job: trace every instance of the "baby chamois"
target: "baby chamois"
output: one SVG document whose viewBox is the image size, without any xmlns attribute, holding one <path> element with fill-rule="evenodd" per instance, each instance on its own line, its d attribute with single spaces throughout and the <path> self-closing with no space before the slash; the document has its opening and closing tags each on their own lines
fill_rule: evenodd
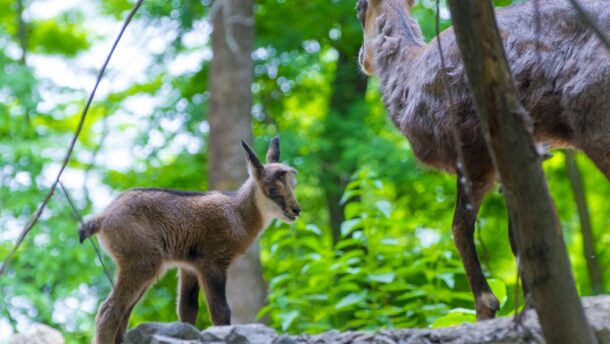
<svg viewBox="0 0 610 344">
<path fill-rule="evenodd" d="M 473 204 L 469 204 L 468 198 L 462 184 L 458 182 L 456 206 L 453 221 L 453 237 L 465 268 L 469 283 L 475 299 L 477 319 L 493 318 L 499 305 L 483 274 L 473 240 L 474 225 L 481 201 L 498 177 L 486 146 L 467 85 L 464 71 L 454 33 L 451 28 L 438 35 L 444 50 L 447 71 L 442 69 L 437 40 L 424 44 L 419 25 L 410 14 L 414 0 L 358 0 L 358 17 L 363 24 L 364 40 L 359 56 L 360 67 L 365 73 L 379 76 L 385 106 L 392 121 L 408 139 L 417 158 L 426 164 L 457 174 L 457 155 L 453 137 L 453 123 L 451 111 L 455 111 L 459 119 L 457 130 L 461 139 L 465 170 L 472 183 Z M 503 41 L 504 48 L 522 103 L 531 115 L 535 142 L 552 147 L 570 147 L 582 149 L 605 175 L 610 179 L 610 53 L 581 20 L 568 1 L 538 0 L 539 6 L 538 16 L 532 1 L 511 6 L 497 11 L 497 22 Z M 606 32 L 610 33 L 610 8 L 605 1 L 586 1 L 588 11 Z M 454 96 L 451 101 L 445 90 L 445 74 Z M 509 230 L 510 242 L 514 253 L 518 253 Z"/>
<path fill-rule="evenodd" d="M 226 325 L 230 323 L 230 311 L 225 295 L 226 272 L 233 259 L 243 254 L 274 217 L 288 223 L 293 222 L 302 210 L 294 194 L 296 170 L 279 162 L 280 156 L 279 138 L 275 137 L 271 142 L 267 154 L 267 164 L 263 165 L 249 146 L 242 141 L 249 167 L 250 176 L 236 192 L 189 192 L 161 189 L 135 188 L 122 193 L 101 213 L 84 224 L 79 231 L 80 241 L 99 232 L 100 242 L 117 265 L 116 284 L 110 295 L 99 309 L 96 320 L 96 344 L 121 343 L 132 309 L 147 289 L 163 274 L 166 267 L 174 265 L 180 268 L 178 312 L 181 321 L 194 324 L 198 311 L 198 289 L 203 287 L 208 308 L 214 325 Z"/>
</svg>

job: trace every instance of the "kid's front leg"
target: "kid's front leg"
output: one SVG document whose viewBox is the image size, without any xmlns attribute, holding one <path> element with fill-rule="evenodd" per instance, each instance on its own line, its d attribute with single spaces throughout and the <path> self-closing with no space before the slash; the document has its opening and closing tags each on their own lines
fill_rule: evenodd
<svg viewBox="0 0 610 344">
<path fill-rule="evenodd" d="M 214 325 L 230 325 L 231 315 L 231 311 L 226 299 L 226 283 L 227 269 L 228 268 L 216 265 L 211 266 L 205 266 L 200 274 L 200 284 L 203 286 L 210 316 Z"/>
</svg>

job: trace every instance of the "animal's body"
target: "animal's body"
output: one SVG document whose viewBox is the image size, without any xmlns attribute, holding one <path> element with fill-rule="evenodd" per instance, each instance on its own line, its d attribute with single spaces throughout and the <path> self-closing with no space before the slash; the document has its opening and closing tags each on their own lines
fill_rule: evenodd
<svg viewBox="0 0 610 344">
<path fill-rule="evenodd" d="M 468 89 L 459 51 L 452 28 L 448 29 L 430 43 L 424 44 L 418 24 L 411 16 L 410 11 L 414 0 L 360 0 L 358 4 L 359 16 L 362 21 L 365 39 L 360 54 L 360 63 L 364 73 L 377 75 L 380 79 L 384 103 L 393 122 L 409 140 L 417 158 L 426 164 L 453 173 L 457 173 L 457 152 L 453 132 L 452 110 L 458 116 L 457 131 L 461 141 L 465 169 L 472 184 L 473 204 L 468 205 L 468 198 L 462 184 L 458 182 L 458 191 L 453 226 L 454 240 L 463 261 L 474 296 L 478 319 L 492 318 L 499 305 L 483 275 L 473 241 L 474 222 L 482 199 L 497 178 Z M 530 114 L 534 138 L 538 143 L 553 147 L 570 147 L 583 150 L 606 176 L 610 179 L 610 53 L 566 1 L 539 0 L 539 12 L 536 16 L 532 1 L 497 10 L 496 16 L 505 51 L 522 103 Z M 610 7 L 600 1 L 587 1 L 587 9 L 606 31 L 610 34 Z M 437 39 L 441 39 L 447 70 L 442 69 Z M 445 79 L 449 82 L 453 95 L 452 101 L 445 88 Z M 516 250 L 511 237 L 511 246 Z"/>
<path fill-rule="evenodd" d="M 225 295 L 226 271 L 235 257 L 241 255 L 275 217 L 287 222 L 293 222 L 301 211 L 293 192 L 295 184 L 295 170 L 279 162 L 279 140 L 273 139 L 268 154 L 268 164 L 262 165 L 252 150 L 244 143 L 250 167 L 250 178 L 235 192 L 186 192 L 173 190 L 140 188 L 127 191 L 118 196 L 104 211 L 83 225 L 79 232 L 81 242 L 87 237 L 97 233 L 104 248 L 117 264 L 116 284 L 111 294 L 98 311 L 96 323 L 96 343 L 121 343 L 131 311 L 148 287 L 154 283 L 168 267 L 176 266 L 180 267 L 180 279 L 178 313 L 182 321 L 194 324 L 198 313 L 198 295 L 200 287 L 204 289 L 207 303 L 213 323 L 218 326 L 230 324 L 230 311 Z"/>
</svg>

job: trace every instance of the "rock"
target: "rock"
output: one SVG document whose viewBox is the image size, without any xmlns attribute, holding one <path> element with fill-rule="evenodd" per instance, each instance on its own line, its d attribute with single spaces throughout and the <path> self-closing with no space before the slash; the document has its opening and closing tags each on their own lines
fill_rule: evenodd
<svg viewBox="0 0 610 344">
<path fill-rule="evenodd" d="M 297 341 L 293 338 L 290 336 L 285 334 L 280 336 L 272 343 L 275 344 L 297 344 Z"/>
<path fill-rule="evenodd" d="M 148 323 L 142 324 L 127 332 L 124 340 L 125 344 L 139 344 L 160 343 L 166 343 L 171 344 L 178 343 L 182 344 L 185 343 L 200 343 L 202 338 L 198 330 L 193 326 L 189 324 L 178 322 L 172 323 Z M 173 339 L 176 341 L 167 341 Z"/>
<path fill-rule="evenodd" d="M 213 326 L 200 333 L 204 343 L 223 343 L 231 331 L 233 327 L 229 326 Z"/>
<path fill-rule="evenodd" d="M 249 324 L 245 325 L 229 326 L 212 327 L 202 332 L 203 343 L 224 343 L 247 344 L 271 344 L 277 337 L 277 333 L 272 329 L 260 324 Z"/>
<path fill-rule="evenodd" d="M 198 340 L 188 340 L 178 339 L 162 335 L 154 334 L 150 343 L 153 344 L 197 344 L 202 342 Z"/>
<path fill-rule="evenodd" d="M 7 344 L 64 344 L 64 338 L 60 332 L 44 324 L 33 324 L 25 334 L 16 334 L 9 338 Z"/>
<path fill-rule="evenodd" d="M 376 332 L 356 331 L 340 332 L 335 330 L 320 334 L 313 335 L 305 334 L 294 336 L 284 334 L 280 336 L 272 329 L 260 324 L 211 327 L 200 333 L 190 325 L 180 323 L 164 324 L 143 324 L 127 333 L 126 344 L 154 343 L 163 344 L 218 344 L 222 343 L 249 344 L 336 344 L 360 343 L 400 344 L 430 344 L 434 343 L 455 344 L 483 343 L 490 344 L 545 344 L 535 311 L 529 310 L 522 318 L 520 323 L 515 323 L 512 317 L 504 317 L 472 324 L 468 323 L 452 327 L 436 329 L 389 329 Z M 610 344 L 610 296 L 583 297 L 583 303 L 587 316 L 600 344 Z"/>
</svg>

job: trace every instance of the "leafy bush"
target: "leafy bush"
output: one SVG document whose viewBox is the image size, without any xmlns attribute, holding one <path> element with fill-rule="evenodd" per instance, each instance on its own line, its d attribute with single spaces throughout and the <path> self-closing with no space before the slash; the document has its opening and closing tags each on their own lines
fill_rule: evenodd
<svg viewBox="0 0 610 344">
<path fill-rule="evenodd" d="M 423 227 L 407 228 L 413 224 L 406 213 L 393 207 L 395 192 L 374 175 L 372 170 L 365 168 L 360 170 L 349 184 L 344 195 L 346 219 L 341 228 L 341 239 L 334 248 L 330 240 L 316 225 L 296 223 L 293 227 L 281 226 L 269 230 L 264 240 L 268 248 L 263 257 L 269 282 L 269 303 L 260 314 L 269 314 L 274 327 L 291 332 L 317 332 L 333 329 L 337 330 L 418 327 L 434 324 L 438 326 L 474 319 L 474 310 L 451 313 L 452 317 L 436 321 L 454 308 L 472 307 L 472 296 L 467 287 L 461 262 L 455 251 L 451 237 L 436 230 Z M 496 294 L 505 301 L 506 291 L 502 282 L 495 280 Z"/>
</svg>

